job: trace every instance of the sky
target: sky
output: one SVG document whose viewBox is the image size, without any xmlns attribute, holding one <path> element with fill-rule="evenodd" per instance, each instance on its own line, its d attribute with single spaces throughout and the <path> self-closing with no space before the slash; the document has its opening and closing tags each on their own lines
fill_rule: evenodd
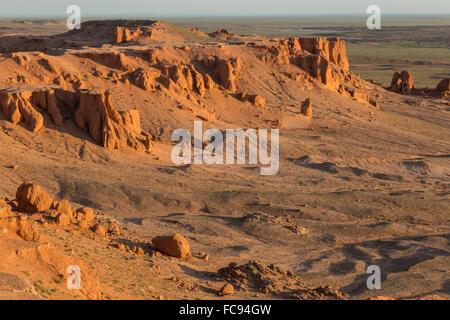
<svg viewBox="0 0 450 320">
<path fill-rule="evenodd" d="M 450 14 L 450 0 L 320 0 L 180 0 L 0 0 L 0 17 L 67 17 L 66 10 L 69 5 L 77 5 L 81 7 L 82 17 L 129 17 L 133 16 L 158 17 L 207 16 L 244 16 L 279 15 L 331 15 L 354 14 L 365 15 L 367 6 L 375 4 L 381 8 L 382 14 L 413 15 L 436 14 Z"/>
</svg>

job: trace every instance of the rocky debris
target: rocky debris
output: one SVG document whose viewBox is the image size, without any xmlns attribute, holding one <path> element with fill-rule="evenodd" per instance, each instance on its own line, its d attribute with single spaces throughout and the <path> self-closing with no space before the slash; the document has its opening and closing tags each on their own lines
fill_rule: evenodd
<svg viewBox="0 0 450 320">
<path fill-rule="evenodd" d="M 204 252 L 199 252 L 198 257 L 199 255 L 200 259 L 202 259 L 206 261 L 209 261 L 210 259 L 210 255 Z"/>
<path fill-rule="evenodd" d="M 298 276 L 289 271 L 285 271 L 280 268 L 273 265 L 267 266 L 255 261 L 250 261 L 244 265 L 238 266 L 235 262 L 231 263 L 226 267 L 219 270 L 216 277 L 217 280 L 224 280 L 238 290 L 248 292 L 248 291 L 269 294 L 278 297 L 288 299 L 345 299 L 345 296 L 338 291 L 327 287 L 314 288 L 308 285 Z"/>
<path fill-rule="evenodd" d="M 139 256 L 143 256 L 145 253 L 144 249 L 142 247 L 134 245 L 126 245 L 122 243 L 116 242 L 112 242 L 112 246 L 120 250 L 121 251 L 127 252 L 135 254 Z"/>
<path fill-rule="evenodd" d="M 437 91 L 444 92 L 449 92 L 450 90 L 450 78 L 446 79 L 445 79 L 439 82 L 436 88 Z"/>
<path fill-rule="evenodd" d="M 190 248 L 188 240 L 180 234 L 175 234 L 172 236 L 159 236 L 152 239 L 152 244 L 154 248 L 170 256 L 181 258 L 190 258 L 191 256 Z"/>
<path fill-rule="evenodd" d="M 65 199 L 59 201 L 54 199 L 40 186 L 29 181 L 28 181 L 19 186 L 16 195 L 18 209 L 24 212 L 31 213 L 42 213 L 53 218 L 57 226 L 66 227 L 72 224 L 80 227 L 86 229 L 93 225 L 95 215 L 93 209 L 86 207 L 75 209 L 72 208 L 70 202 Z M 116 224 L 110 223 L 109 227 L 106 229 L 105 233 L 118 234 L 120 233 L 120 227 Z M 2 207 L 2 203 L 0 203 L 0 210 Z"/>
<path fill-rule="evenodd" d="M 338 290 L 330 287 L 331 286 L 320 286 L 314 289 L 310 289 L 312 288 L 295 290 L 291 295 L 291 299 L 304 300 L 345 300 L 346 296 Z"/>
<path fill-rule="evenodd" d="M 103 237 L 112 236 L 119 236 L 123 234 L 124 233 L 123 231 L 115 221 L 112 221 L 109 219 L 105 220 L 97 221 L 93 224 L 93 220 L 89 220 L 92 222 L 89 224 L 86 222 L 84 222 L 84 225 L 91 226 L 93 225 L 92 229 L 93 232 L 98 235 Z"/>
<path fill-rule="evenodd" d="M 81 128 L 87 130 L 93 139 L 107 149 L 119 149 L 127 146 L 138 151 L 148 151 L 145 137 L 140 137 L 140 133 L 136 132 L 140 125 L 139 114 L 137 110 L 131 112 L 119 113 L 112 104 L 111 99 L 111 93 L 108 91 L 82 91 L 80 94 L 80 103 L 78 108 L 75 113 L 75 122 Z"/>
<path fill-rule="evenodd" d="M 18 204 L 19 209 L 25 212 L 34 213 L 41 212 L 50 209 L 53 203 L 53 199 L 43 188 L 36 184 L 30 181 L 27 181 L 20 185 L 16 193 L 16 197 Z"/>
<path fill-rule="evenodd" d="M 92 225 L 92 224 L 94 220 L 94 212 L 92 208 L 87 207 L 83 207 L 76 210 L 74 210 L 74 213 L 73 218 L 77 225 L 83 228 L 87 228 Z"/>
<path fill-rule="evenodd" d="M 218 290 L 218 295 L 221 296 L 229 295 L 234 294 L 234 287 L 230 284 L 226 284 Z"/>
<path fill-rule="evenodd" d="M 289 215 L 277 217 L 270 215 L 262 213 L 255 213 L 251 214 L 247 214 L 241 219 L 245 222 L 253 222 L 251 221 L 266 223 L 279 225 L 299 235 L 305 235 L 308 233 L 306 228 L 299 226 L 293 221 Z"/>
<path fill-rule="evenodd" d="M 413 77 L 411 73 L 407 71 L 403 71 L 401 72 L 395 72 L 393 76 L 390 88 L 390 90 L 404 94 L 408 94 L 411 90 L 415 88 L 414 86 L 414 82 Z"/>
<path fill-rule="evenodd" d="M 302 103 L 301 108 L 301 114 L 309 118 L 312 118 L 312 106 L 311 99 L 309 98 Z"/>
<path fill-rule="evenodd" d="M 73 257 L 67 256 L 53 247 L 48 241 L 34 226 L 30 217 L 25 216 L 18 212 L 10 212 L 8 209 L 8 216 L 0 216 L 0 246 L 2 249 L 2 255 L 5 259 L 0 262 L 0 270 L 14 273 L 14 270 L 40 270 L 42 276 L 48 276 L 50 281 L 61 276 L 64 281 L 70 276 L 67 272 L 67 267 L 71 265 L 79 266 L 81 270 L 82 284 L 80 293 L 86 297 L 92 299 L 101 299 L 101 293 L 100 284 L 94 272 L 81 261 Z M 39 212 L 44 213 L 48 211 L 53 211 L 58 214 L 57 219 L 66 219 L 65 222 L 60 222 L 60 224 L 66 224 L 70 223 L 71 207 L 67 200 L 55 201 L 39 186 L 29 181 L 27 181 L 18 188 L 17 195 L 18 201 L 16 206 L 23 208 L 27 212 Z M 2 280 L 7 279 L 0 275 L 0 291 L 5 291 Z M 7 207 L 6 201 L 0 201 L 0 208 Z M 13 283 L 15 280 L 9 276 L 9 282 Z M 65 282 L 61 290 L 66 290 Z M 10 268 L 14 265 L 14 269 Z"/>
<path fill-rule="evenodd" d="M 247 101 L 251 103 L 256 106 L 261 107 L 265 105 L 265 99 L 260 96 L 256 94 L 255 95 L 251 95 L 246 92 L 243 92 L 238 95 L 240 100 L 243 101 Z"/>
<path fill-rule="evenodd" d="M 150 257 L 155 258 L 163 257 L 163 254 L 161 252 L 154 250 L 150 252 Z"/>
<path fill-rule="evenodd" d="M 93 226 L 92 231 L 97 235 L 98 235 L 102 237 L 106 237 L 107 235 L 107 231 L 103 225 L 102 223 L 97 223 Z"/>
<path fill-rule="evenodd" d="M 351 97 L 352 97 L 359 102 L 363 103 L 367 103 L 376 108 L 376 109 L 380 109 L 379 103 L 372 97 L 365 93 L 360 91 L 354 90 L 353 89 L 350 93 Z"/>
</svg>

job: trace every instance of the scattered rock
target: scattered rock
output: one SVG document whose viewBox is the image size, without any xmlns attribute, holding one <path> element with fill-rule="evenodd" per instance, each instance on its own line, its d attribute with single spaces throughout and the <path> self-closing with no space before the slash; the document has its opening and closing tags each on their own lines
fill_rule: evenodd
<svg viewBox="0 0 450 320">
<path fill-rule="evenodd" d="M 105 228 L 101 223 L 98 223 L 94 225 L 93 229 L 92 229 L 95 234 L 100 236 L 102 237 L 106 237 L 107 233 L 106 229 Z"/>
<path fill-rule="evenodd" d="M 309 98 L 302 103 L 301 108 L 301 114 L 309 118 L 312 118 L 312 106 L 311 99 Z"/>
<path fill-rule="evenodd" d="M 230 295 L 234 293 L 234 287 L 230 284 L 225 284 L 224 286 L 219 289 L 218 294 L 220 296 Z"/>
<path fill-rule="evenodd" d="M 152 242 L 153 246 L 158 250 L 168 255 L 179 258 L 187 258 L 191 257 L 190 247 L 187 239 L 180 234 L 175 234 L 172 236 L 159 236 L 153 239 Z"/>
</svg>

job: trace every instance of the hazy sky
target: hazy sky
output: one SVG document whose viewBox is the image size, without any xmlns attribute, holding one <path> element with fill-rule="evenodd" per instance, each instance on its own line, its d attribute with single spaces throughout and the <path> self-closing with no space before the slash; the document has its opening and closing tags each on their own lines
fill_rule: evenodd
<svg viewBox="0 0 450 320">
<path fill-rule="evenodd" d="M 234 15 L 283 15 L 288 14 L 292 15 L 313 14 L 358 14 L 365 15 L 366 8 L 373 3 L 379 5 L 385 14 L 450 14 L 450 0 L 323 0 L 0 0 L 0 17 L 22 17 L 33 16 L 37 17 L 66 16 L 65 12 L 68 5 L 75 4 L 81 7 L 83 16 L 128 16 L 135 15 L 152 17 L 157 16 L 205 16 L 210 15 L 214 16 L 221 15 L 225 16 Z"/>
</svg>

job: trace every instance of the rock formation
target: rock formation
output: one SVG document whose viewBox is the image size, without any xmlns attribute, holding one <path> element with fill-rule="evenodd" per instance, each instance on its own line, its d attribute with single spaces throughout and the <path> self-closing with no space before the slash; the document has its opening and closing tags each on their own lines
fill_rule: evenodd
<svg viewBox="0 0 450 320">
<path fill-rule="evenodd" d="M 108 91 L 80 91 L 80 104 L 74 115 L 76 124 L 81 128 L 87 130 L 93 139 L 107 149 L 119 149 L 126 146 L 139 151 L 149 151 L 146 145 L 146 137 L 139 137 L 140 122 L 138 110 L 129 112 L 119 113 L 112 104 L 111 99 L 111 93 Z"/>
<path fill-rule="evenodd" d="M 148 135 L 141 135 L 140 116 L 137 109 L 119 113 L 111 103 L 111 92 L 82 90 L 77 92 L 71 92 L 59 89 L 47 88 L 19 88 L 0 91 L 0 104 L 1 110 L 8 120 L 15 124 L 23 120 L 28 124 L 29 128 L 33 133 L 37 133 L 44 125 L 44 118 L 39 110 L 41 109 L 47 112 L 55 124 L 59 126 L 63 126 L 63 117 L 59 105 L 68 105 L 73 110 L 75 123 L 82 129 L 86 129 L 94 140 L 106 148 L 111 149 L 119 149 L 127 146 L 138 151 L 149 151 L 150 143 Z"/>
<path fill-rule="evenodd" d="M 139 27 L 141 26 L 126 27 L 116 26 L 114 29 L 111 43 L 114 44 L 118 44 L 131 41 L 136 40 L 141 36 L 151 38 L 152 34 L 152 32 L 151 28 Z"/>
<path fill-rule="evenodd" d="M 390 89 L 393 91 L 398 92 L 404 94 L 408 93 L 413 89 L 415 88 L 414 85 L 413 77 L 411 73 L 407 71 L 404 71 L 400 72 L 395 72 L 393 76 Z"/>
<path fill-rule="evenodd" d="M 309 118 L 312 118 L 312 106 L 311 99 L 309 98 L 302 103 L 301 108 L 301 114 Z"/>
</svg>

